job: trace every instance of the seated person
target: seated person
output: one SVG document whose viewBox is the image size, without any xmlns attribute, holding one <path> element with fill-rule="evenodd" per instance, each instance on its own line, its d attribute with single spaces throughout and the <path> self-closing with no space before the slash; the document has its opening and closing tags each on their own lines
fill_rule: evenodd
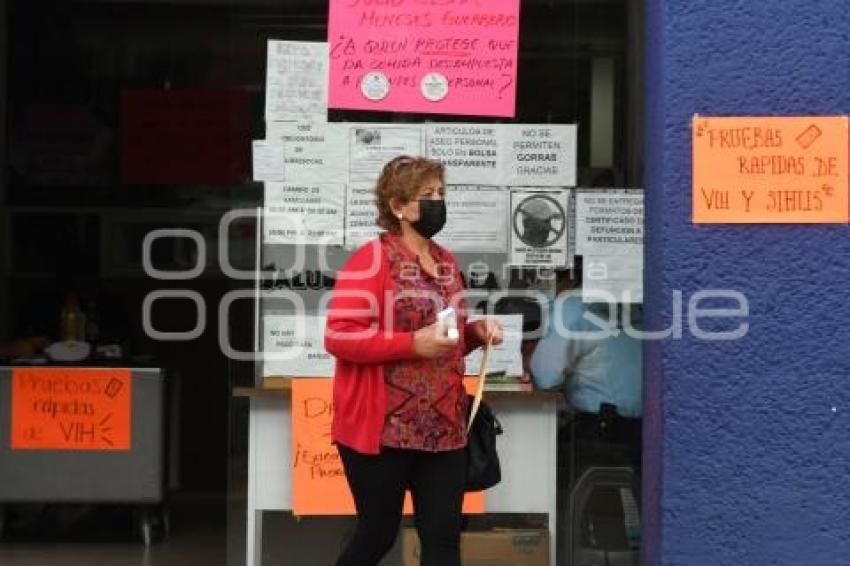
<svg viewBox="0 0 850 566">
<path fill-rule="evenodd" d="M 562 528 L 573 529 L 572 519 L 568 519 L 568 496 L 578 480 L 589 467 L 631 467 L 635 478 L 633 497 L 640 502 L 640 480 L 642 392 L 642 345 L 639 340 L 627 335 L 613 309 L 618 309 L 618 305 L 583 303 L 581 299 L 581 271 L 578 263 L 576 270 L 557 272 L 557 294 L 549 309 L 543 336 L 536 344 L 529 365 L 535 387 L 543 389 L 561 388 L 573 412 L 558 434 L 558 506 Z M 584 510 L 577 520 L 583 525 L 582 530 L 594 525 L 598 532 L 589 534 L 600 546 L 625 550 L 630 548 L 629 541 L 640 537 L 625 526 L 625 514 L 603 529 L 599 517 L 609 517 L 619 507 L 608 499 L 602 499 L 608 503 L 597 509 L 593 519 Z M 637 305 L 632 305 L 630 312 L 637 312 Z"/>
<path fill-rule="evenodd" d="M 626 453 L 615 456 L 610 447 L 582 451 L 590 461 L 586 464 L 607 465 L 629 464 L 639 468 L 642 403 L 642 343 L 629 335 L 620 326 L 618 317 L 609 315 L 609 310 L 617 305 L 583 303 L 581 299 L 581 269 L 578 263 L 576 269 L 557 273 L 557 295 L 548 312 L 548 325 L 532 354 L 529 366 L 536 388 L 545 389 L 561 388 L 574 412 L 576 442 L 600 442 L 622 445 L 626 448 Z M 634 312 L 638 309 L 633 305 L 630 311 Z"/>
<path fill-rule="evenodd" d="M 581 269 L 558 272 L 558 294 L 550 306 L 547 331 L 537 344 L 531 358 L 530 367 L 535 384 L 540 389 L 562 387 L 569 402 L 576 411 L 597 414 L 607 405 L 613 405 L 620 417 L 637 418 L 641 417 L 642 346 L 639 340 L 630 336 L 620 327 L 608 327 L 618 321 L 617 317 L 609 317 L 608 304 L 587 304 L 582 302 L 580 285 Z"/>
</svg>

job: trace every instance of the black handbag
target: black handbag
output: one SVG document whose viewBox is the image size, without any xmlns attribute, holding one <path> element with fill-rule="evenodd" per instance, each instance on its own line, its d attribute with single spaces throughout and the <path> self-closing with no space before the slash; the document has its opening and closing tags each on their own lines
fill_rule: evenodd
<svg viewBox="0 0 850 566">
<path fill-rule="evenodd" d="M 496 447 L 496 437 L 503 432 L 501 425 L 490 407 L 481 400 L 476 412 L 472 414 L 476 396 L 468 395 L 467 416 L 467 440 L 466 453 L 467 459 L 466 472 L 465 491 L 470 492 L 482 491 L 499 483 L 501 479 L 501 471 L 499 459 Z M 490 344 L 488 340 L 482 359 L 479 377 L 477 395 L 479 399 L 483 394 Z"/>
<path fill-rule="evenodd" d="M 496 437 L 503 432 L 501 425 L 489 406 L 482 401 L 468 431 L 466 451 L 467 460 L 466 471 L 465 491 L 470 492 L 482 491 L 499 483 L 501 479 L 501 472 L 499 458 L 496 447 Z M 468 395 L 468 418 L 473 404 L 474 396 Z"/>
</svg>

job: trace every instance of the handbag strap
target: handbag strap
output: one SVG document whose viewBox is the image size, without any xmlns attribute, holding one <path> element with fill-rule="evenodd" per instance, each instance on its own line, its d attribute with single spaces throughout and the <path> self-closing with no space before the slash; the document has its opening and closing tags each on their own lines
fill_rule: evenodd
<svg viewBox="0 0 850 566">
<path fill-rule="evenodd" d="M 492 338 L 488 337 L 485 346 L 484 352 L 482 357 L 477 388 L 467 426 L 467 434 L 471 428 L 472 424 L 480 406 L 483 395 L 487 369 L 488 359 L 491 347 Z"/>
</svg>

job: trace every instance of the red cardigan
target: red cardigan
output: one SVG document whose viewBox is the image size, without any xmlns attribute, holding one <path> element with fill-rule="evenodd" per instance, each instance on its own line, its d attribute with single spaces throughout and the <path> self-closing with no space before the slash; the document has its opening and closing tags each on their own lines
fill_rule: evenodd
<svg viewBox="0 0 850 566">
<path fill-rule="evenodd" d="M 394 291 L 394 285 L 380 239 L 371 241 L 355 251 L 339 272 L 328 309 L 324 343 L 326 351 L 336 357 L 334 384 L 334 408 L 332 426 L 332 440 L 364 454 L 379 454 L 386 407 L 383 363 L 416 359 L 413 349 L 413 332 L 396 332 L 384 327 L 385 293 Z M 470 351 L 482 344 L 473 331 L 474 323 L 466 323 L 465 319 L 459 317 L 458 323 L 464 326 L 465 351 Z M 351 338 L 353 332 L 363 332 L 363 337 Z"/>
</svg>

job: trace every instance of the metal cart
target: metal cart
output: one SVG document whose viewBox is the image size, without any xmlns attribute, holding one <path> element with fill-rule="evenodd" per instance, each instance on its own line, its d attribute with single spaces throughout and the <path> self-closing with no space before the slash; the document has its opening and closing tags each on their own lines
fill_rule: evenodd
<svg viewBox="0 0 850 566">
<path fill-rule="evenodd" d="M 17 503 L 110 503 L 135 505 L 139 535 L 146 545 L 167 536 L 169 527 L 168 513 L 165 502 L 166 478 L 165 374 L 161 368 L 131 368 L 130 429 L 130 450 L 114 451 L 51 450 L 30 450 L 12 449 L 11 432 L 12 375 L 14 367 L 0 367 L 0 440 L 0 536 L 4 527 L 5 506 Z"/>
</svg>

